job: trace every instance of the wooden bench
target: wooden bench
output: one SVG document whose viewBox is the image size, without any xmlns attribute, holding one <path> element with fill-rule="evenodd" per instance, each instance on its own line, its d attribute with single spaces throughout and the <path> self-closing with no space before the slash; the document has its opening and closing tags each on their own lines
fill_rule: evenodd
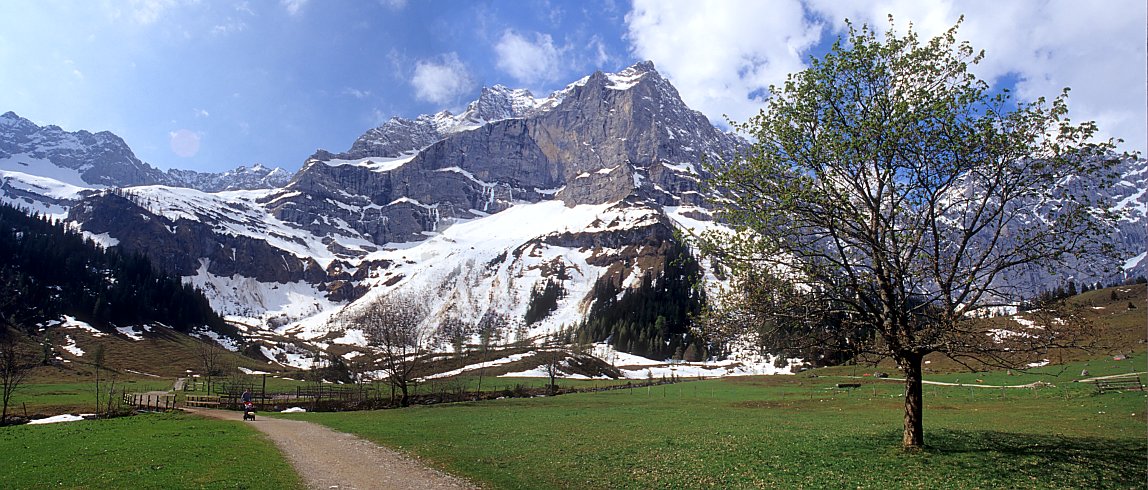
<svg viewBox="0 0 1148 490">
<path fill-rule="evenodd" d="M 1102 394 L 1108 391 L 1145 391 L 1145 387 L 1141 381 L 1138 375 L 1133 375 L 1097 380 L 1095 382 L 1098 392 Z"/>
</svg>

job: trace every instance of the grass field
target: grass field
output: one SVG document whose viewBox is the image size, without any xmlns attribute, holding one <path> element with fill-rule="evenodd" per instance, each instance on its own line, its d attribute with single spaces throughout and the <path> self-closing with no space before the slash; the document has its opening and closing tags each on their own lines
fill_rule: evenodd
<svg viewBox="0 0 1148 490">
<path fill-rule="evenodd" d="M 926 450 L 910 454 L 900 450 L 902 403 L 900 382 L 863 379 L 861 388 L 846 391 L 833 388 L 843 378 L 809 376 L 737 378 L 547 398 L 515 399 L 372 412 L 307 414 L 293 417 L 318 422 L 408 451 L 445 469 L 494 488 L 772 488 L 783 487 L 856 488 L 1144 488 L 1148 457 L 1144 392 L 1095 395 L 1093 386 L 1071 382 L 1084 363 L 1055 369 L 1059 374 L 1009 376 L 1003 373 L 980 373 L 979 379 L 1027 382 L 1029 376 L 1055 384 L 1055 388 L 1008 389 L 926 386 Z M 1144 355 L 1111 368 L 1116 371 L 1143 365 Z"/>
<path fill-rule="evenodd" d="M 924 385 L 926 450 L 910 454 L 901 451 L 902 383 L 861 375 L 879 370 L 898 375 L 893 367 L 837 366 L 791 376 L 732 378 L 534 399 L 506 399 L 369 412 L 313 413 L 291 416 L 321 423 L 409 452 L 436 466 L 493 488 L 1148 488 L 1148 396 L 1141 392 L 1096 394 L 1092 385 L 1072 382 L 1086 369 L 1094 376 L 1147 371 L 1148 355 L 1144 350 L 1145 286 L 1140 285 L 1086 293 L 1077 299 L 1105 325 L 1102 334 L 1114 346 L 1085 358 L 1053 357 L 1070 362 L 1021 372 L 956 372 L 940 359 L 926 367 L 926 380 L 973 386 Z M 0 488 L 296 488 L 301 485 L 282 457 L 261 435 L 240 424 L 169 414 L 50 425 L 0 428 Z M 94 411 L 94 372 L 78 358 L 71 364 L 39 368 L 13 399 L 12 414 Z M 175 376 L 184 374 L 185 359 L 146 343 L 121 340 L 116 345 L 119 372 L 116 391 L 140 392 L 169 389 Z M 545 386 L 546 378 L 498 378 L 492 369 L 481 381 L 485 392 Z M 418 394 L 477 388 L 478 377 L 469 375 L 421 383 Z M 313 383 L 267 376 L 268 391 L 290 391 Z M 562 388 L 600 387 L 627 381 L 558 380 Z M 1037 389 L 994 389 L 985 385 L 1023 385 L 1038 381 L 1053 385 Z M 262 376 L 228 376 L 215 381 L 262 383 Z M 171 348 L 187 350 L 195 345 L 178 338 Z M 839 382 L 862 383 L 857 389 L 835 389 Z M 161 379 L 130 372 L 136 370 L 166 375 Z M 170 358 L 177 364 L 156 368 Z M 1132 357 L 1115 361 L 1114 354 Z"/>
<path fill-rule="evenodd" d="M 272 444 L 254 429 L 235 422 L 212 420 L 181 414 L 149 414 L 106 420 L 6 427 L 0 431 L 0 486 L 7 488 L 35 489 L 40 488 L 194 488 L 217 489 L 281 489 L 304 488 L 298 477 Z"/>
</svg>

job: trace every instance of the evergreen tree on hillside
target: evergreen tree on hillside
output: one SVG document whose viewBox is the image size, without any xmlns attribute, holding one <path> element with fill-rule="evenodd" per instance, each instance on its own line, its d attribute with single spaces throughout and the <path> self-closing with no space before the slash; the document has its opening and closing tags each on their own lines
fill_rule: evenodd
<svg viewBox="0 0 1148 490">
<path fill-rule="evenodd" d="M 701 267 L 688 249 L 674 242 L 666 253 L 660 272 L 653 274 L 647 271 L 638 286 L 624 291 L 610 278 L 603 278 L 596 283 L 593 293 L 594 303 L 580 330 L 594 342 L 607 341 L 619 351 L 660 359 L 670 358 L 679 348 L 683 351 L 693 346 L 699 357 L 707 346 L 694 344 L 700 342 L 691 335 L 691 318 L 700 311 L 706 300 L 704 290 L 699 286 L 702 276 Z"/>
<path fill-rule="evenodd" d="M 531 325 L 545 318 L 557 308 L 558 301 L 566 295 L 560 279 L 556 281 L 552 278 L 548 278 L 544 284 L 540 287 L 537 286 L 532 289 L 530 298 L 524 320 L 526 325 Z"/>
<path fill-rule="evenodd" d="M 0 301 L 0 319 L 11 326 L 32 332 L 36 323 L 69 315 L 109 331 L 114 325 L 125 326 L 160 322 L 184 333 L 203 326 L 232 337 L 238 333 L 212 310 L 208 301 L 200 291 L 156 270 L 144 255 L 123 254 L 116 248 L 105 249 L 64 224 L 5 205 L 0 205 L 0 283 L 6 286 L 7 299 Z"/>
</svg>

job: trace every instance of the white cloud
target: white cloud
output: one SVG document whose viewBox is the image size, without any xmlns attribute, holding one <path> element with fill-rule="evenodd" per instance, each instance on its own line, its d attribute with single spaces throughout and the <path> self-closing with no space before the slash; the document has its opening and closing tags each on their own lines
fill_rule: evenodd
<svg viewBox="0 0 1148 490">
<path fill-rule="evenodd" d="M 221 36 L 244 31 L 248 27 L 245 22 L 231 18 L 227 18 L 223 23 L 213 26 L 211 33 L 212 35 Z"/>
<path fill-rule="evenodd" d="M 345 95 L 348 95 L 357 99 L 365 99 L 371 97 L 371 92 L 366 90 L 362 90 L 348 87 L 344 89 L 342 93 Z"/>
<path fill-rule="evenodd" d="M 807 19 L 802 4 L 795 0 L 763 2 L 754 0 L 701 2 L 694 0 L 667 1 L 661 0 L 636 0 L 626 18 L 631 51 L 637 58 L 653 60 L 660 72 L 672 81 L 688 105 L 703 112 L 715 123 L 723 121 L 723 113 L 735 121 L 746 120 L 761 108 L 762 97 L 770 84 L 781 84 L 787 74 L 804 68 L 803 55 L 819 40 L 821 27 Z"/>
<path fill-rule="evenodd" d="M 404 9 L 407 4 L 407 0 L 379 0 L 381 5 L 385 7 L 395 11 Z"/>
<path fill-rule="evenodd" d="M 456 53 L 452 52 L 442 56 L 437 60 L 422 60 L 417 63 L 410 82 L 415 89 L 415 94 L 418 99 L 439 104 L 446 104 L 455 100 L 469 90 L 473 85 L 471 75 Z"/>
<path fill-rule="evenodd" d="M 129 4 L 131 8 L 132 17 L 138 24 L 148 25 L 152 24 L 158 20 L 163 14 L 167 10 L 178 5 L 179 0 L 131 0 Z"/>
<path fill-rule="evenodd" d="M 1148 6 L 1141 0 L 1116 0 L 1109 2 L 1049 2 L 1041 0 L 992 1 L 988 0 L 944 0 L 925 2 L 914 0 L 881 0 L 865 2 L 844 2 L 833 0 L 723 1 L 636 0 L 626 19 L 630 48 L 635 57 L 653 60 L 663 74 L 670 78 L 688 103 L 717 122 L 726 113 L 735 121 L 744 121 L 762 107 L 759 89 L 782 82 L 786 74 L 802 70 L 811 47 L 843 32 L 845 17 L 857 24 L 869 24 L 882 32 L 888 28 L 887 15 L 892 14 L 899 32 L 910 23 L 923 39 L 935 36 L 950 28 L 963 13 L 965 19 L 957 36 L 986 51 L 986 59 L 972 70 L 991 84 L 1010 76 L 1019 79 L 1015 93 L 1022 100 L 1057 96 L 1063 87 L 1070 87 L 1070 116 L 1074 121 L 1095 120 L 1104 135 L 1125 138 L 1124 149 L 1145 152 L 1148 127 L 1146 120 L 1148 59 L 1146 48 Z"/>
<path fill-rule="evenodd" d="M 70 70 L 70 74 L 77 80 L 82 81 L 85 79 L 84 73 L 77 68 L 75 63 L 72 59 L 67 59 L 62 61 L 65 66 L 65 69 Z"/>
<path fill-rule="evenodd" d="M 300 14 L 302 9 L 310 0 L 280 0 L 281 5 L 285 8 L 288 14 L 294 16 Z"/>
<path fill-rule="evenodd" d="M 605 66 L 610 62 L 611 57 L 607 51 L 606 45 L 598 35 L 593 36 L 587 46 L 593 51 L 592 60 L 595 66 L 600 68 Z"/>
<path fill-rule="evenodd" d="M 844 27 L 839 19 L 849 17 L 855 22 L 886 27 L 886 16 L 892 12 L 898 27 L 911 21 L 922 37 L 936 36 L 952 26 L 963 13 L 965 18 L 957 37 L 986 52 L 985 60 L 972 69 L 978 76 L 992 84 L 1007 75 L 1019 78 L 1015 92 L 1021 100 L 1032 101 L 1041 96 L 1052 99 L 1065 87 L 1070 87 L 1070 117 L 1075 121 L 1095 120 L 1104 137 L 1121 137 L 1127 142 L 1122 149 L 1145 152 L 1148 133 L 1145 110 L 1148 105 L 1148 54 L 1144 40 L 1148 34 L 1148 6 L 1141 0 L 1124 0 L 1104 2 L 1047 2 L 1038 0 L 933 2 L 926 8 L 913 1 L 891 0 L 862 4 L 816 0 L 816 8 L 835 20 L 837 29 Z"/>
<path fill-rule="evenodd" d="M 210 117 L 210 113 L 207 110 L 203 109 L 193 109 L 193 112 L 196 118 L 205 118 Z"/>
<path fill-rule="evenodd" d="M 546 34 L 534 33 L 531 39 L 510 30 L 506 30 L 494 47 L 497 57 L 496 66 L 520 82 L 528 84 L 537 84 L 554 80 L 559 73 L 561 50 L 555 47 L 551 36 Z"/>
<path fill-rule="evenodd" d="M 235 9 L 237 12 L 244 13 L 248 15 L 254 16 L 256 15 L 254 11 L 250 6 L 249 2 L 243 1 L 235 5 Z"/>
</svg>

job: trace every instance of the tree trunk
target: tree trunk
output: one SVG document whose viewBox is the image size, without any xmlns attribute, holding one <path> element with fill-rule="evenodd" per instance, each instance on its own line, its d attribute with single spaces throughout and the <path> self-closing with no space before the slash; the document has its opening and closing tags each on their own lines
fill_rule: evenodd
<svg viewBox="0 0 1148 490">
<path fill-rule="evenodd" d="M 922 379 L 922 355 L 913 353 L 900 358 L 900 363 L 905 375 L 905 407 L 903 441 L 903 448 L 907 450 L 919 449 L 923 447 L 923 402 Z"/>
<path fill-rule="evenodd" d="M 408 392 L 408 387 L 406 382 L 402 382 L 399 387 L 401 391 L 401 395 L 400 404 L 401 407 L 408 407 L 410 402 Z"/>
</svg>

